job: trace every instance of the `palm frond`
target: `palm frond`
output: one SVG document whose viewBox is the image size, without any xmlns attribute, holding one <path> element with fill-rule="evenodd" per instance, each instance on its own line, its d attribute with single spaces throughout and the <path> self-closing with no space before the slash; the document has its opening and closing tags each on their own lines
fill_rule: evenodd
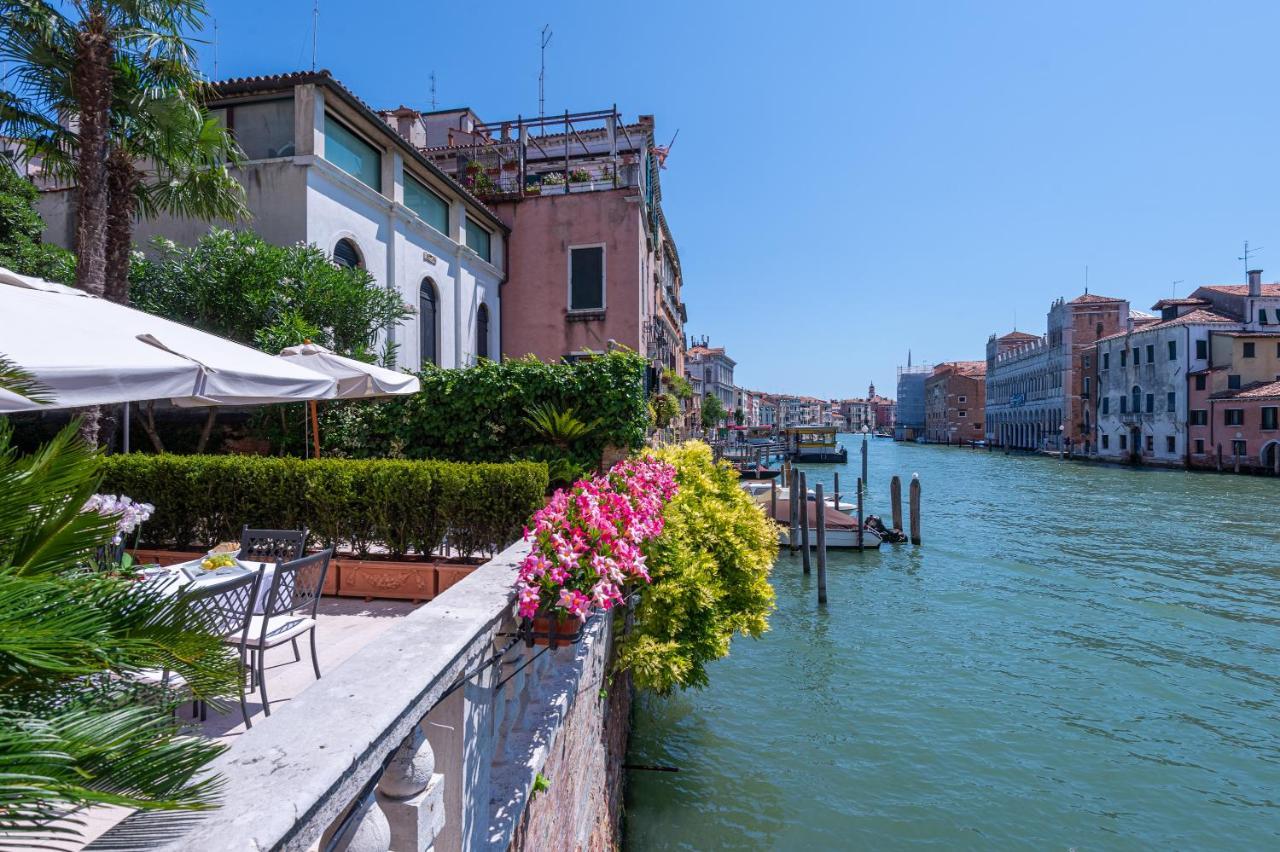
<svg viewBox="0 0 1280 852">
<path fill-rule="evenodd" d="M 31 374 L 0 354 L 0 389 L 19 395 L 33 402 L 44 403 L 50 401 L 51 396 L 47 388 L 38 382 Z"/>
<path fill-rule="evenodd" d="M 67 808 L 96 804 L 110 804 L 149 809 L 203 808 L 211 805 L 221 786 L 218 778 L 202 776 L 200 770 L 227 747 L 219 743 L 180 735 L 171 716 L 152 707 L 122 707 L 104 712 L 76 709 L 46 717 L 23 713 L 0 712 L 0 831 L 49 831 L 48 822 L 63 815 Z"/>
</svg>

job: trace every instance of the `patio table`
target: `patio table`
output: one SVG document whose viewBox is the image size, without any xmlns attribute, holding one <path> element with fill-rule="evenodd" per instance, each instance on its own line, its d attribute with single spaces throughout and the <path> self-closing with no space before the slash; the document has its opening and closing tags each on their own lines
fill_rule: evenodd
<svg viewBox="0 0 1280 852">
<path fill-rule="evenodd" d="M 186 562 L 161 568 L 147 569 L 148 579 L 159 580 L 166 577 L 171 580 L 164 588 L 165 594 L 176 594 L 187 586 L 208 587 L 257 571 L 260 566 L 265 568 L 254 605 L 254 614 L 262 614 L 265 610 L 266 602 L 274 572 L 275 564 L 271 562 L 243 561 L 237 559 L 235 565 L 222 567 L 208 572 L 201 567 L 203 556 Z"/>
</svg>

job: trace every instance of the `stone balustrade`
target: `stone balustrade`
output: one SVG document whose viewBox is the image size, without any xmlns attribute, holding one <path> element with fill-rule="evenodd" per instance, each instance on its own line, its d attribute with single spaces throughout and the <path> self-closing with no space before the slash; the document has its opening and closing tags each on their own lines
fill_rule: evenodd
<svg viewBox="0 0 1280 852">
<path fill-rule="evenodd" d="M 528 545 L 519 542 L 429 603 L 413 612 L 260 724 L 243 734 L 211 767 L 225 782 L 219 806 L 210 812 L 185 815 L 139 814 L 107 833 L 94 847 L 182 850 L 348 850 L 352 852 L 411 852 L 506 848 L 515 834 L 535 783 L 570 708 L 606 671 L 612 620 L 594 618 L 581 644 L 550 650 L 516 641 L 512 586 Z"/>
</svg>

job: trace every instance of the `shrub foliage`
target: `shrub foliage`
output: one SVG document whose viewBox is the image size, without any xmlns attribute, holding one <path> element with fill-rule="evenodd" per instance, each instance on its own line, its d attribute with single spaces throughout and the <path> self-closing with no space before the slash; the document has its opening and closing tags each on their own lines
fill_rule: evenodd
<svg viewBox="0 0 1280 852">
<path fill-rule="evenodd" d="M 273 353 L 309 339 L 341 353 L 373 361 L 379 333 L 412 313 L 396 293 L 380 287 L 367 270 L 339 267 L 320 249 L 310 245 L 274 246 L 249 231 L 236 232 L 214 228 L 194 246 L 178 246 L 164 239 L 156 240 L 157 255 L 152 259 L 136 258 L 130 271 L 130 296 L 140 308 Z"/>
<path fill-rule="evenodd" d="M 327 405 L 320 432 L 329 453 L 355 458 L 396 457 L 491 461 L 526 459 L 549 461 L 565 458 L 594 470 L 606 445 L 635 450 L 644 444 L 649 420 L 644 386 L 645 360 L 633 352 L 615 352 L 571 363 L 549 364 L 531 357 L 498 363 L 486 360 L 468 369 L 430 368 L 420 373 L 422 392 L 403 399 Z M 548 408 L 573 412 L 592 427 L 568 436 L 547 436 L 530 414 Z"/>
<path fill-rule="evenodd" d="M 128 454 L 104 458 L 104 490 L 155 504 L 155 513 L 142 530 L 146 544 L 183 547 L 239 539 L 241 526 L 288 529 L 306 526 L 322 546 L 341 546 L 361 556 L 383 548 L 392 556 L 438 553 L 446 537 L 455 548 L 467 554 L 496 552 L 517 537 L 525 520 L 541 505 L 548 484 L 546 466 L 538 463 L 461 463 L 424 461 L 323 459 L 317 460 L 246 456 L 192 456 Z"/>
<path fill-rule="evenodd" d="M 645 547 L 652 584 L 644 593 L 636 610 L 636 628 L 619 642 L 618 667 L 631 670 L 636 685 L 660 693 L 708 684 L 706 664 L 727 654 L 734 634 L 758 637 L 768 628 L 767 617 L 774 605 L 774 593 L 768 577 L 778 551 L 776 526 L 739 486 L 737 477 L 728 465 L 715 463 L 707 444 L 691 442 L 659 451 L 657 458 L 675 464 L 679 494 L 666 506 L 664 532 Z"/>
</svg>

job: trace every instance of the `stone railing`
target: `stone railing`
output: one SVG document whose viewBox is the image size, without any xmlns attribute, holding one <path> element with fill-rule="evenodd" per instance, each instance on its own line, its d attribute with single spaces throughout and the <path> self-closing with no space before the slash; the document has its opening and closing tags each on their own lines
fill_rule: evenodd
<svg viewBox="0 0 1280 852">
<path fill-rule="evenodd" d="M 513 545 L 427 605 L 417 609 L 239 739 L 211 767 L 224 781 L 224 792 L 216 810 L 195 815 L 136 815 L 109 832 L 92 848 L 194 850 L 349 850 L 361 852 L 488 849 L 508 847 L 563 718 L 582 691 L 579 682 L 584 676 L 601 677 L 611 639 L 611 621 L 599 617 L 589 623 L 582 643 L 549 651 L 516 641 L 512 585 L 527 544 Z"/>
</svg>

